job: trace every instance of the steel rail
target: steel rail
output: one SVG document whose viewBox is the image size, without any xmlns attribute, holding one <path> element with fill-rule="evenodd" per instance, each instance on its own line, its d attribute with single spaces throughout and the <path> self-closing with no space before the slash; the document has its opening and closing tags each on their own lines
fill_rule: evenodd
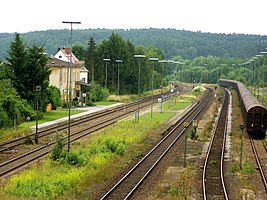
<svg viewBox="0 0 267 200">
<path fill-rule="evenodd" d="M 71 119 L 71 127 L 75 126 L 79 124 L 87 122 L 97 118 L 123 110 L 129 109 L 133 107 L 137 106 L 138 102 L 136 101 L 134 102 L 129 104 L 116 106 L 117 107 L 110 108 L 92 113 L 89 114 L 78 118 L 79 119 Z M 33 139 L 36 133 L 32 133 L 28 135 L 20 137 L 7 141 L 0 143 L 0 153 L 4 153 L 4 152 L 12 149 L 20 145 L 25 143 L 27 137 L 31 137 Z M 68 126 L 67 121 L 65 122 L 61 122 L 57 124 L 47 127 L 43 130 L 38 131 L 38 138 L 41 138 L 51 134 L 53 134 L 58 131 L 61 131 L 68 128 Z M 139 103 L 149 103 L 149 106 L 151 102 L 151 98 L 145 98 L 139 100 Z M 160 95 L 156 95 L 155 98 L 161 97 L 160 96 Z M 158 102 L 155 99 L 153 103 L 154 103 Z M 184 91 L 182 94 L 187 91 Z"/>
<path fill-rule="evenodd" d="M 206 158 L 204 164 L 202 177 L 202 181 L 203 199 L 206 200 L 207 200 L 206 181 L 206 172 L 209 158 L 210 158 L 211 151 L 215 136 L 216 130 L 218 127 L 219 122 L 223 111 L 223 106 L 226 105 L 226 98 L 224 94 L 223 103 L 217 118 L 212 132 L 212 136 L 210 142 L 206 155 Z M 228 200 L 228 196 L 225 185 L 224 181 L 223 170 L 223 166 L 225 147 L 225 140 L 227 132 L 227 120 L 225 120 L 225 124 L 223 136 L 222 148 L 220 160 L 220 176 L 223 189 L 224 197 L 224 198 Z M 228 116 L 228 110 L 230 109 L 227 109 L 227 115 L 225 116 Z M 225 93 L 226 95 L 226 90 L 224 88 Z M 228 107 L 228 102 L 227 105 Z"/>
<path fill-rule="evenodd" d="M 256 161 L 259 168 L 259 169 L 262 179 L 266 192 L 267 192 L 267 183 L 265 174 L 261 164 L 260 159 L 257 152 L 255 145 L 252 138 L 250 136 L 249 139 L 250 137 L 250 142 L 252 146 L 253 151 L 255 156 Z"/>
<path fill-rule="evenodd" d="M 5 175 L 29 163 L 47 154 L 52 150 L 51 146 L 55 144 L 57 142 L 55 141 L 49 143 L 37 148 L 18 156 L 3 163 L 0 163 L 0 177 Z M 124 113 L 122 116 L 121 114 L 117 116 L 112 115 L 113 117 L 102 122 L 95 125 L 91 127 L 86 127 L 75 132 L 70 135 L 71 139 L 70 142 L 72 142 L 85 136 L 95 131 L 99 130 L 112 124 L 117 122 L 118 120 L 122 119 L 130 114 L 132 112 L 127 112 L 129 113 Z M 16 162 L 20 162 L 17 164 L 12 164 Z M 63 139 L 64 139 L 68 138 L 67 137 L 66 135 Z M 37 154 L 36 157 L 32 155 Z M 38 152 L 42 152 L 40 153 L 38 155 Z"/>
<path fill-rule="evenodd" d="M 180 127 L 185 120 L 186 119 L 199 107 L 202 105 L 199 103 L 196 103 L 193 108 L 186 113 L 182 118 L 178 120 L 177 124 L 173 127 L 171 129 L 168 134 L 155 145 L 140 161 L 123 176 L 112 188 L 101 197 L 101 200 L 108 198 L 115 189 L 127 178 L 147 159 L 169 136 L 179 127 Z M 149 174 L 152 170 L 160 161 L 169 150 L 181 136 L 183 132 L 187 129 L 184 128 L 183 130 L 167 148 L 161 155 L 146 172 L 145 174 L 132 189 L 127 195 L 124 199 L 128 199 L 133 193 L 140 185 L 143 181 Z M 201 111 L 197 111 L 197 113 L 189 123 L 190 124 L 192 123 L 193 119 L 194 119 L 198 116 Z M 201 110 L 202 110 L 205 105 L 207 104 L 208 100 L 207 100 L 205 104 L 201 106 Z M 205 99 L 208 99 L 208 96 L 209 95 L 207 95 Z"/>
</svg>

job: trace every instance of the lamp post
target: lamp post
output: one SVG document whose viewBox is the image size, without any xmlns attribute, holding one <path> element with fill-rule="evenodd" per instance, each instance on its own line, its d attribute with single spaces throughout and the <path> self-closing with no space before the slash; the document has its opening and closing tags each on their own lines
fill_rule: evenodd
<svg viewBox="0 0 267 200">
<path fill-rule="evenodd" d="M 256 72 L 256 81 L 258 86 L 257 89 L 257 95 L 256 95 L 258 100 L 259 96 L 259 79 L 260 81 L 258 70 Z M 258 60 L 260 58 L 264 55 L 259 54 L 261 55 L 255 55 Z"/>
<path fill-rule="evenodd" d="M 242 155 L 243 141 L 243 131 L 246 127 L 246 125 L 245 124 L 241 124 L 240 127 L 240 128 L 242 132 L 242 134 L 240 134 L 240 169 L 242 169 Z"/>
<path fill-rule="evenodd" d="M 71 47 L 70 50 L 70 54 L 69 71 L 69 80 L 70 78 L 69 85 L 69 98 L 68 107 L 69 111 L 68 118 L 68 153 L 70 150 L 70 112 L 71 108 L 72 92 L 72 25 L 75 24 L 81 24 L 81 22 L 69 21 L 64 21 L 61 23 L 66 23 L 71 25 L 71 32 L 70 43 Z"/>
<path fill-rule="evenodd" d="M 42 86 L 38 85 L 35 87 L 36 97 L 36 125 L 35 140 L 35 144 L 38 144 L 38 107 L 39 95 L 41 91 L 41 87 Z"/>
<path fill-rule="evenodd" d="M 265 79 L 265 67 L 266 63 L 265 60 L 265 56 L 263 56 L 263 60 L 264 58 L 263 63 L 264 67 L 263 68 L 263 79 L 262 94 L 262 104 L 264 101 L 264 93 Z M 267 54 L 267 52 L 263 51 L 265 52 L 259 52 L 264 55 Z"/>
<path fill-rule="evenodd" d="M 251 86 L 251 95 L 253 92 L 254 78 L 254 70 L 255 66 L 254 68 L 255 57 L 251 59 L 247 62 L 250 62 L 252 66 L 252 73 Z"/>
<path fill-rule="evenodd" d="M 152 97 L 151 112 L 151 119 L 152 117 L 154 100 L 154 72 L 155 62 L 156 62 L 160 59 L 156 58 L 149 58 L 149 60 L 153 62 L 152 77 Z"/>
<path fill-rule="evenodd" d="M 117 83 L 118 81 L 117 86 L 117 92 L 119 96 L 120 82 L 119 75 L 120 71 L 119 64 L 122 63 L 122 60 L 116 60 L 116 62 L 118 65 L 118 79 Z"/>
<path fill-rule="evenodd" d="M 105 86 L 107 89 L 107 73 L 108 75 L 107 68 L 107 63 L 111 60 L 107 58 L 106 58 L 102 60 L 106 62 L 105 75 L 106 73 L 105 78 Z"/>
<path fill-rule="evenodd" d="M 161 87 L 160 85 L 161 91 L 161 114 L 163 111 L 163 67 L 162 65 L 161 79 Z M 159 60 L 160 63 L 168 63 L 168 61 L 166 60 Z"/>
<path fill-rule="evenodd" d="M 140 110 L 139 106 L 140 94 L 140 85 L 141 81 L 140 83 L 141 77 L 140 79 L 141 73 L 141 58 L 145 58 L 147 56 L 143 55 L 140 55 L 140 54 L 138 55 L 134 55 L 134 58 L 138 58 L 139 62 L 138 77 L 138 107 L 137 120 L 138 124 L 139 122 L 139 114 Z"/>
</svg>

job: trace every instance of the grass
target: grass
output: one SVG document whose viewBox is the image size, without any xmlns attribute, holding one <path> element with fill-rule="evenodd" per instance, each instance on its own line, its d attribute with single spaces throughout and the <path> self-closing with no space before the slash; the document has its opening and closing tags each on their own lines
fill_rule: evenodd
<svg viewBox="0 0 267 200">
<path fill-rule="evenodd" d="M 0 142 L 1 142 L 12 139 L 13 138 L 26 135 L 32 132 L 33 131 L 29 128 L 32 126 L 35 126 L 36 122 L 36 121 L 32 120 L 34 121 L 25 122 L 21 124 L 15 129 L 11 128 L 7 129 L 1 129 L 0 132 Z M 54 110 L 44 113 L 44 115 L 43 119 L 38 120 L 38 124 L 40 124 L 51 121 L 68 116 L 69 112 L 68 110 Z M 71 115 L 74 115 L 83 112 L 87 111 L 85 110 L 71 110 Z"/>
<path fill-rule="evenodd" d="M 192 98 L 185 98 L 177 100 L 169 109 L 168 103 L 164 104 L 164 113 L 154 112 L 152 118 L 148 117 L 144 114 L 140 115 L 140 119 L 139 123 L 135 123 L 134 119 L 127 121 L 121 121 L 100 132 L 102 134 L 93 134 L 82 140 L 71 144 L 71 155 L 79 155 L 85 162 L 80 165 L 74 165 L 63 160 L 53 161 L 49 159 L 32 167 L 25 171 L 8 179 L 2 187 L 0 191 L 0 195 L 2 199 L 13 199 L 20 198 L 48 199 L 61 198 L 64 194 L 64 199 L 83 198 L 83 193 L 88 199 L 88 189 L 90 194 L 97 185 L 102 183 L 112 178 L 119 170 L 138 157 L 142 156 L 145 149 L 156 141 L 161 137 L 160 132 L 162 124 L 176 114 L 175 112 L 166 112 L 169 110 L 174 110 L 185 107 L 192 102 Z M 175 193 L 178 191 L 174 190 L 170 193 Z"/>
<path fill-rule="evenodd" d="M 38 120 L 38 124 L 40 124 L 55 120 L 60 118 L 67 117 L 69 113 L 69 111 L 65 109 L 63 110 L 53 110 L 44 113 L 44 117 L 42 119 Z M 33 121 L 23 123 L 18 126 L 24 128 L 29 126 L 30 127 L 35 125 L 36 123 L 37 122 L 33 120 Z M 85 110 L 71 110 L 71 115 L 79 114 L 79 113 L 87 111 Z"/>
<path fill-rule="evenodd" d="M 111 178 L 121 166 L 124 166 L 135 158 L 141 156 L 143 152 L 139 149 L 144 149 L 148 143 L 153 141 L 149 136 L 151 131 L 158 129 L 158 127 L 175 113 L 155 113 L 153 118 L 141 116 L 138 124 L 133 121 L 122 121 L 115 125 L 110 127 L 102 133 L 91 136 L 89 140 L 82 141 L 76 146 L 72 145 L 71 150 L 82 156 L 87 162 L 85 165 L 79 166 L 75 166 L 68 164 L 65 162 L 57 162 L 50 160 L 44 161 L 42 165 L 36 165 L 18 175 L 13 176 L 7 183 L 0 194 L 4 199 L 8 199 L 13 196 L 21 197 L 25 198 L 32 197 L 39 199 L 53 199 L 63 195 L 68 196 L 72 195 L 71 199 L 83 192 L 78 188 L 89 188 L 98 182 L 102 182 Z M 112 166 L 112 171 L 108 174 L 106 168 Z M 90 182 L 94 179 L 94 183 Z"/>
</svg>

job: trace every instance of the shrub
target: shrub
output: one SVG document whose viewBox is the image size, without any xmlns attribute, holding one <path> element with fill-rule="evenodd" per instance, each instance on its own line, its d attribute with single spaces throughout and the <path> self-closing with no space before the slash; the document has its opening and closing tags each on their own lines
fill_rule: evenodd
<svg viewBox="0 0 267 200">
<path fill-rule="evenodd" d="M 28 145 L 33 145 L 33 141 L 30 135 L 27 134 L 26 138 L 25 139 L 25 144 Z"/>
<path fill-rule="evenodd" d="M 52 149 L 50 157 L 51 159 L 56 161 L 57 160 L 62 157 L 63 150 L 64 144 L 64 139 L 62 134 L 61 133 L 57 133 L 56 138 L 56 143 L 53 149 Z"/>
<path fill-rule="evenodd" d="M 23 120 L 26 121 L 26 118 L 29 117 L 31 118 L 29 119 L 34 119 L 35 115 L 35 112 L 33 108 L 31 108 L 33 107 L 29 105 L 26 100 L 22 100 L 22 98 L 19 102 L 18 100 L 18 108 L 20 112 L 20 114 Z"/>
<path fill-rule="evenodd" d="M 91 89 L 90 98 L 92 102 L 100 101 L 104 100 L 110 95 L 108 89 L 102 87 L 98 84 L 94 85 Z"/>
<path fill-rule="evenodd" d="M 172 186 L 168 191 L 169 194 L 173 195 L 178 196 L 179 192 L 179 188 L 175 186 Z"/>
<path fill-rule="evenodd" d="M 250 174 L 256 171 L 254 169 L 253 166 L 253 162 L 249 159 L 247 158 L 244 164 L 243 165 L 243 172 L 246 174 Z"/>
<path fill-rule="evenodd" d="M 61 159 L 59 160 L 63 163 L 66 163 L 70 165 L 81 166 L 86 164 L 87 163 L 85 157 L 84 153 L 80 151 L 81 152 L 77 152 L 73 151 L 67 152 L 66 151 L 61 154 Z"/>
<path fill-rule="evenodd" d="M 197 127 L 193 127 L 190 131 L 190 139 L 192 140 L 196 140 L 197 139 L 196 128 Z"/>
<path fill-rule="evenodd" d="M 232 165 L 231 168 L 231 172 L 234 173 L 239 172 L 240 171 L 240 167 L 238 163 L 236 163 Z"/>
<path fill-rule="evenodd" d="M 122 142 L 114 140 L 115 139 L 107 138 L 105 141 L 103 146 L 102 147 L 101 151 L 104 152 L 109 152 L 114 153 L 120 155 L 122 155 L 123 154 L 125 150 L 125 146 Z"/>
</svg>

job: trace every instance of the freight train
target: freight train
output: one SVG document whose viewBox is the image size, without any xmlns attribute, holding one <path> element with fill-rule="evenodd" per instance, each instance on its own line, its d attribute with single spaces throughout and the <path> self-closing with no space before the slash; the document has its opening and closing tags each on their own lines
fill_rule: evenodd
<svg viewBox="0 0 267 200">
<path fill-rule="evenodd" d="M 224 79 L 220 79 L 219 82 L 219 86 L 222 87 L 226 87 L 231 88 L 236 90 L 239 100 L 245 126 L 248 133 L 252 136 L 258 137 L 262 137 L 266 135 L 265 134 L 267 127 L 267 111 L 265 107 L 257 100 L 241 82 L 237 81 Z"/>
</svg>

